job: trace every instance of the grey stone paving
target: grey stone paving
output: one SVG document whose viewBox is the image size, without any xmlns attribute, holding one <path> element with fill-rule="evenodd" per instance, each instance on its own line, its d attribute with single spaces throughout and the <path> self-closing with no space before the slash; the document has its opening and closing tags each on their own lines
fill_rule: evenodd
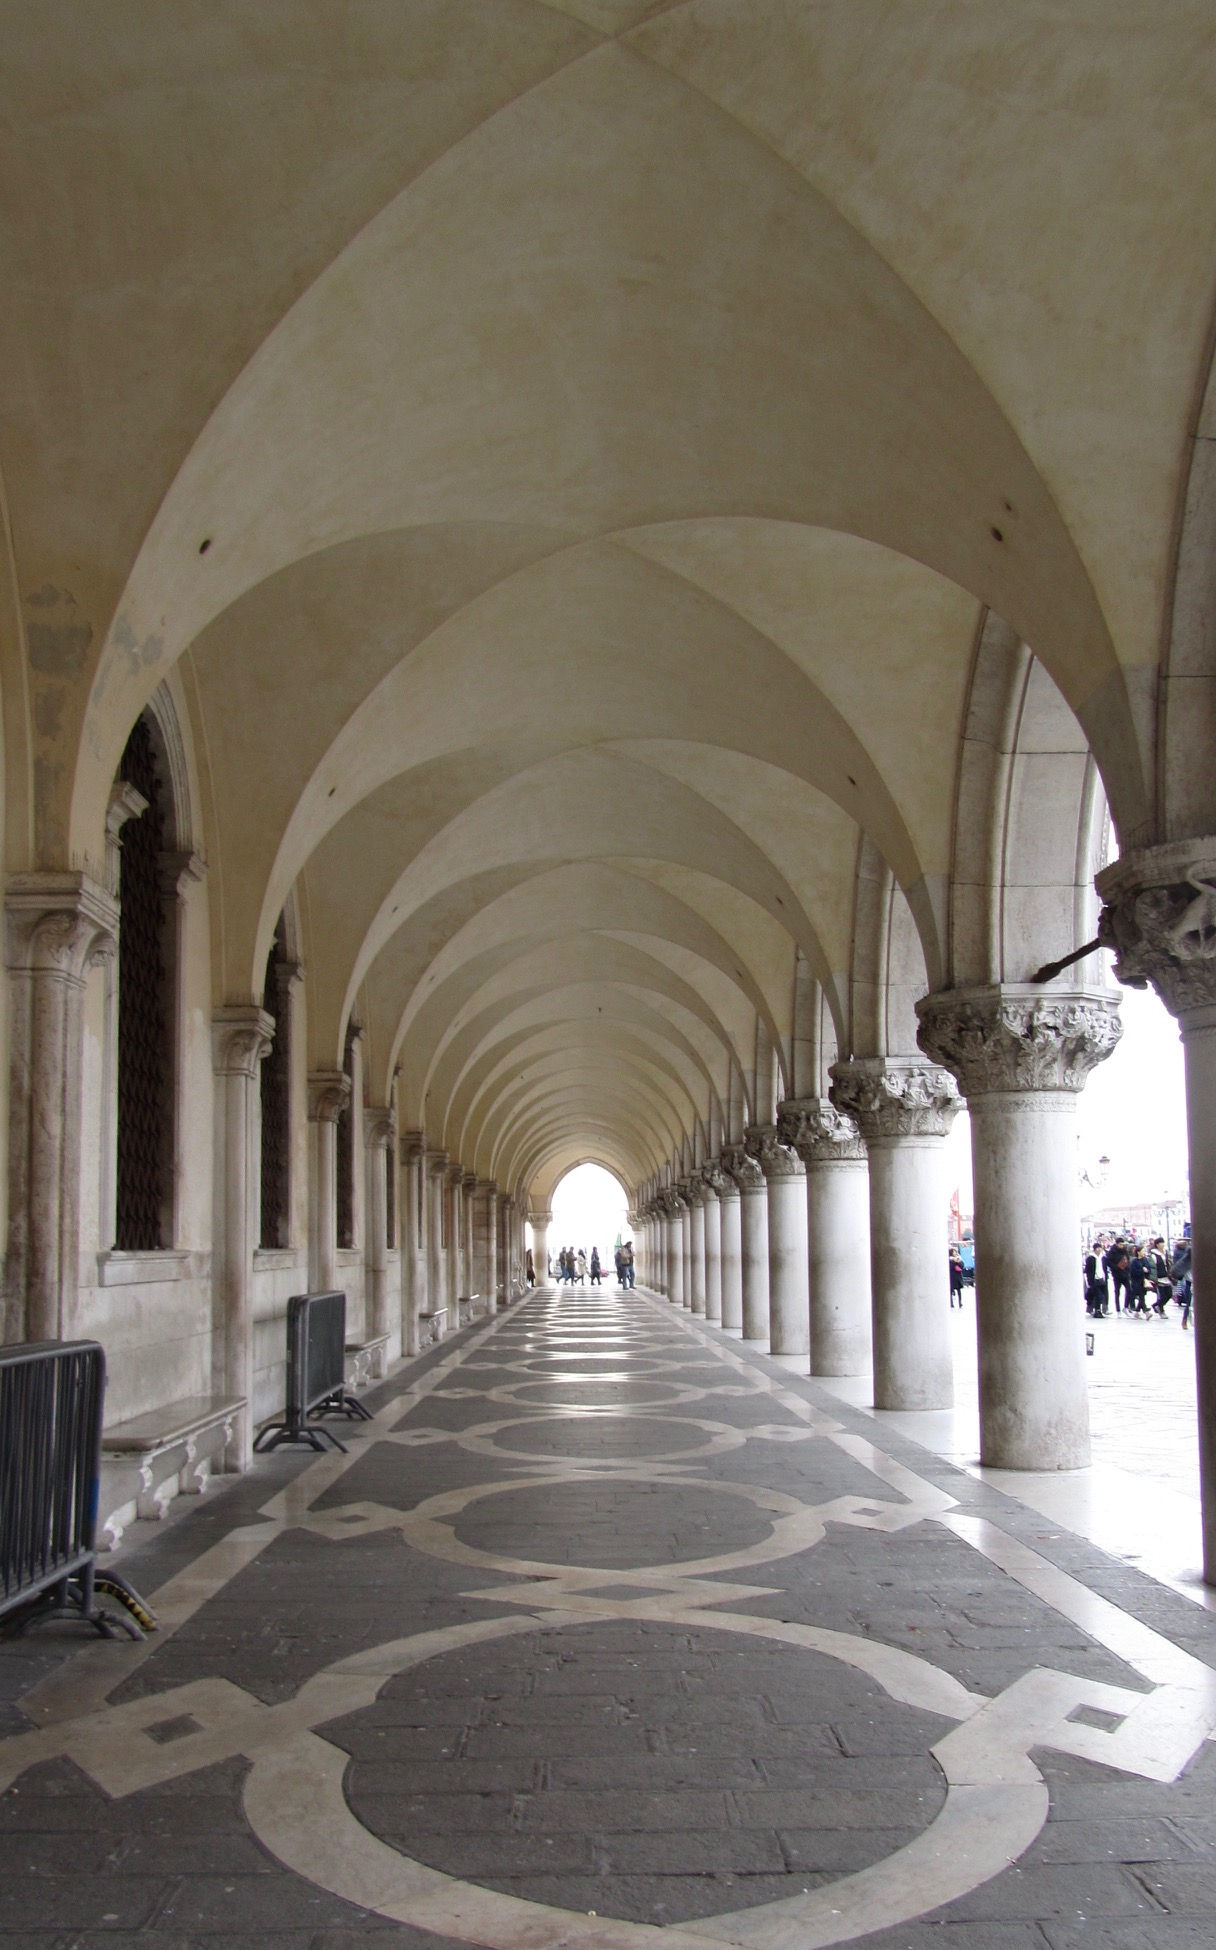
<svg viewBox="0 0 1216 1950">
<path fill-rule="evenodd" d="M 109 1693 L 114 1707 L 166 1693 L 165 1720 L 148 1736 L 170 1753 L 198 1726 L 171 1696 L 196 1679 L 220 1678 L 274 1708 L 338 1660 L 416 1635 L 523 1614 L 524 1631 L 448 1648 L 388 1678 L 371 1704 L 321 1723 L 324 1740 L 346 1753 L 345 1801 L 366 1832 L 448 1876 L 560 1909 L 659 1925 L 755 1909 L 881 1865 L 925 1831 L 943 1807 L 947 1782 L 932 1750 L 955 1721 L 895 1699 L 865 1672 L 817 1650 L 691 1619 L 552 1611 L 531 1564 L 585 1574 L 578 1603 L 654 1608 L 692 1566 L 699 1595 L 678 1601 L 903 1649 L 988 1699 L 1039 1668 L 1146 1694 L 1149 1680 L 931 1516 L 888 1530 L 833 1518 L 818 1542 L 777 1548 L 772 1491 L 796 1506 L 901 1507 L 904 1493 L 861 1456 L 823 1437 L 816 1413 L 868 1443 L 1209 1665 L 1216 1665 L 1216 1619 L 750 1351 L 673 1317 L 659 1302 L 604 1294 L 538 1295 L 493 1326 L 449 1340 L 367 1398 L 384 1412 L 373 1429 L 351 1432 L 351 1465 L 310 1499 L 321 1528 L 289 1522 Z M 241 1798 L 251 1763 L 240 1751 L 161 1783 L 112 1796 L 70 1757 L 32 1764 L 0 1798 L 0 1942 L 9 1950 L 69 1950 L 127 1941 L 141 1949 L 340 1950 L 370 1941 L 402 1950 L 446 1950 L 459 1939 L 388 1919 L 283 1866 L 252 1827 Z M 1043 1748 L 1033 1758 L 1051 1793 L 1048 1821 L 1015 1862 L 941 1908 L 854 1939 L 873 1949 L 1132 1950 L 1216 1942 L 1216 1754 L 1207 1743 L 1172 1784 Z M 125 1556 L 123 1569 L 148 1592 L 240 1526 L 254 1525 L 313 1459 L 280 1454 Z M 74 1659 L 81 1639 L 61 1633 L 0 1644 L 0 1736 L 27 1729 L 21 1699 Z M 409 1524 L 450 1494 L 425 1533 Z"/>
</svg>

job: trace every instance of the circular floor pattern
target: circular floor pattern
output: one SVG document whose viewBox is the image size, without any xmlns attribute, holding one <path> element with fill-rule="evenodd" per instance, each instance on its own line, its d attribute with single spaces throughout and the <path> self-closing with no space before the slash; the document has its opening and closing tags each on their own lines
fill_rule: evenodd
<svg viewBox="0 0 1216 1950">
<path fill-rule="evenodd" d="M 711 1630 L 694 1631 L 621 1621 L 539 1631 L 500 1642 L 491 1663 L 480 1646 L 458 1649 L 393 1678 L 373 1705 L 325 1731 L 350 1756 L 345 1795 L 356 1820 L 414 1860 L 505 1894 L 638 1922 L 676 1923 L 783 1898 L 871 1865 L 910 1840 L 937 1816 L 946 1786 L 929 1749 L 952 1723 L 890 1699 L 872 1679 L 825 1655 Z"/>
<path fill-rule="evenodd" d="M 477 1453 L 510 1454 L 580 1463 L 591 1461 L 636 1463 L 649 1460 L 701 1457 L 740 1447 L 747 1439 L 747 1432 L 709 1420 L 602 1412 L 580 1413 L 576 1411 L 533 1418 L 520 1417 L 494 1424 L 479 1425 L 455 1435 L 461 1446 Z"/>
<path fill-rule="evenodd" d="M 533 1406 L 626 1408 L 650 1405 L 670 1406 L 678 1401 L 704 1400 L 706 1390 L 678 1383 L 642 1380 L 612 1381 L 597 1377 L 563 1382 L 554 1380 L 521 1382 L 494 1389 L 491 1399 L 500 1402 L 510 1401 Z"/>
<path fill-rule="evenodd" d="M 589 1481 L 555 1480 L 497 1487 L 493 1499 L 466 1507 L 452 1522 L 457 1541 L 499 1561 L 512 1557 L 525 1561 L 617 1571 L 661 1563 L 674 1566 L 724 1552 L 738 1554 L 768 1543 L 773 1529 L 769 1515 L 749 1502 L 680 1481 L 624 1481 L 597 1477 Z"/>
</svg>

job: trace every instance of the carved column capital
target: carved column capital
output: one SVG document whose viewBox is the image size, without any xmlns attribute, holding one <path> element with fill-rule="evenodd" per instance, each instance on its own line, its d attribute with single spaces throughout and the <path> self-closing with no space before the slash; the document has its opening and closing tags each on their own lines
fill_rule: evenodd
<svg viewBox="0 0 1216 1950">
<path fill-rule="evenodd" d="M 752 1193 L 767 1188 L 763 1171 L 757 1159 L 749 1153 L 745 1146 L 741 1144 L 724 1148 L 722 1155 L 723 1166 L 741 1193 Z"/>
<path fill-rule="evenodd" d="M 1216 837 L 1209 836 L 1135 850 L 1099 873 L 1095 883 L 1104 903 L 1099 922 L 1099 938 L 1115 955 L 1115 975 L 1126 985 L 1143 989 L 1151 985 L 1175 1018 L 1197 1010 L 1216 1010 Z"/>
<path fill-rule="evenodd" d="M 350 1077 L 344 1071 L 324 1071 L 310 1074 L 307 1081 L 308 1099 L 308 1118 L 310 1122 L 336 1122 L 349 1103 L 352 1089 Z"/>
<path fill-rule="evenodd" d="M 699 1174 L 693 1174 L 680 1181 L 679 1192 L 688 1206 L 705 1206 L 709 1201 L 711 1194 Z"/>
<path fill-rule="evenodd" d="M 711 1193 L 720 1200 L 737 1198 L 739 1194 L 737 1186 L 719 1160 L 712 1160 L 702 1168 L 703 1181 Z"/>
<path fill-rule="evenodd" d="M 192 884 L 200 884 L 206 877 L 206 864 L 196 851 L 165 851 L 158 856 L 157 867 L 158 883 L 162 896 L 167 900 L 183 900 Z"/>
<path fill-rule="evenodd" d="M 861 1162 L 867 1159 L 865 1144 L 855 1119 L 826 1098 L 785 1099 L 778 1107 L 778 1128 L 783 1141 L 796 1150 L 806 1166 L 822 1163 Z"/>
<path fill-rule="evenodd" d="M 462 1190 L 466 1174 L 463 1165 L 457 1161 L 449 1163 L 447 1174 L 447 1183 L 452 1190 Z"/>
<path fill-rule="evenodd" d="M 260 1064 L 272 1046 L 274 1031 L 273 1017 L 256 1005 L 235 1004 L 219 1009 L 212 1020 L 213 1069 L 217 1074 L 241 1076 L 251 1079 L 258 1075 Z"/>
<path fill-rule="evenodd" d="M 431 1178 L 441 1183 L 446 1179 L 450 1161 L 448 1151 L 439 1149 L 428 1149 L 425 1153 L 425 1168 Z"/>
<path fill-rule="evenodd" d="M 669 1222 L 677 1220 L 687 1204 L 679 1191 L 673 1187 L 661 1189 L 656 1198 L 664 1217 Z"/>
<path fill-rule="evenodd" d="M 108 891 L 117 897 L 119 886 L 122 829 L 130 819 L 137 818 L 147 809 L 149 801 L 136 787 L 126 780 L 116 779 L 111 787 L 105 819 L 105 878 Z"/>
<path fill-rule="evenodd" d="M 366 1146 L 370 1149 L 383 1149 L 392 1145 L 395 1133 L 395 1122 L 391 1109 L 383 1106 L 373 1106 L 366 1109 L 364 1115 L 364 1133 Z"/>
<path fill-rule="evenodd" d="M 399 1133 L 399 1157 L 401 1165 L 413 1165 L 425 1156 L 426 1148 L 425 1135 L 419 1130 L 409 1130 Z"/>
<path fill-rule="evenodd" d="M 749 1126 L 745 1131 L 745 1150 L 759 1164 L 766 1183 L 773 1180 L 804 1176 L 804 1167 L 797 1151 L 781 1138 L 778 1125 Z"/>
<path fill-rule="evenodd" d="M 867 1144 L 915 1136 L 944 1137 L 962 1104 L 954 1077 L 946 1070 L 909 1057 L 880 1057 L 839 1062 L 831 1067 L 831 1101 L 854 1118 Z"/>
<path fill-rule="evenodd" d="M 1122 1034 L 1117 993 L 1100 991 L 1056 991 L 1033 984 L 1005 984 L 934 992 L 917 1003 L 920 1048 L 951 1071 L 967 1098 L 994 1092 L 1081 1091 L 1093 1067 L 1110 1055 Z"/>
<path fill-rule="evenodd" d="M 73 983 L 82 982 L 87 969 L 113 958 L 117 948 L 119 913 L 117 901 L 85 873 L 47 873 L 12 875 L 5 892 L 6 964 L 11 971 L 56 976 Z"/>
</svg>

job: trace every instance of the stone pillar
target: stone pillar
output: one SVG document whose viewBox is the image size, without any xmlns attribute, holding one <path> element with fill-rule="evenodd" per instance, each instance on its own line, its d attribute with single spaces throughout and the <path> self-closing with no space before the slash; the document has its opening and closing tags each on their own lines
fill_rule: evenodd
<svg viewBox="0 0 1216 1950">
<path fill-rule="evenodd" d="M 426 1305 L 426 1183 L 424 1174 L 425 1138 L 419 1130 L 402 1133 L 400 1141 L 399 1241 L 402 1275 L 402 1300 L 401 1331 L 403 1352 L 412 1355 L 419 1351 L 418 1315 Z"/>
<path fill-rule="evenodd" d="M 316 1072 L 308 1077 L 309 1158 L 310 1170 L 309 1229 L 309 1282 L 311 1291 L 331 1291 L 337 1288 L 337 1213 L 337 1122 L 351 1095 L 351 1078 L 343 1071 Z"/>
<path fill-rule="evenodd" d="M 769 1345 L 773 1355 L 808 1356 L 809 1367 L 810 1331 L 805 1171 L 797 1152 L 779 1139 L 777 1126 L 753 1127 L 746 1135 L 749 1152 L 753 1151 L 765 1176 L 768 1204 L 769 1302 Z"/>
<path fill-rule="evenodd" d="M 707 1194 L 704 1204 L 706 1319 L 720 1325 L 722 1321 L 722 1224 L 719 1186 L 725 1187 L 728 1181 L 715 1161 L 703 1168 L 701 1175 Z"/>
<path fill-rule="evenodd" d="M 243 1397 L 247 1405 L 234 1424 L 233 1437 L 226 1454 L 227 1468 L 243 1470 L 250 1460 L 254 1403 L 252 1300 L 253 1257 L 258 1241 L 261 1170 L 260 1147 L 260 1064 L 271 1045 L 274 1020 L 257 1005 L 236 1005 L 219 1010 L 211 1025 L 215 1082 L 215 1155 L 212 1277 L 212 1378 L 214 1393 Z"/>
<path fill-rule="evenodd" d="M 113 959 L 117 944 L 118 909 L 115 900 L 87 876 L 76 873 L 30 873 L 11 878 L 6 897 L 6 961 L 10 982 L 9 1232 L 6 1283 L 9 1299 L 4 1333 L 9 1340 L 64 1339 L 79 1281 L 84 992 L 89 968 Z"/>
<path fill-rule="evenodd" d="M 721 1321 L 724 1329 L 741 1331 L 743 1318 L 743 1294 L 740 1190 L 735 1180 L 719 1160 L 707 1172 L 707 1181 L 715 1192 L 718 1200 L 721 1249 Z"/>
<path fill-rule="evenodd" d="M 685 1193 L 680 1188 L 678 1214 L 679 1218 L 681 1247 L 681 1260 L 683 1272 L 683 1287 L 681 1303 L 684 1310 L 692 1311 L 692 1226 L 691 1205 Z"/>
<path fill-rule="evenodd" d="M 806 1179 L 812 1375 L 855 1376 L 869 1373 L 872 1363 L 870 1240 L 868 1153 L 855 1121 L 825 1099 L 786 1100 L 779 1108 L 779 1127 L 786 1141 L 796 1147 L 806 1169 Z"/>
<path fill-rule="evenodd" d="M 692 1314 L 704 1317 L 706 1313 L 706 1270 L 705 1205 L 710 1195 L 698 1176 L 682 1180 L 680 1189 L 688 1210 L 687 1304 Z"/>
<path fill-rule="evenodd" d="M 1205 1582 L 1216 1585 L 1216 837 L 1207 836 L 1134 851 L 1101 872 L 1096 884 L 1105 904 L 1099 925 L 1102 939 L 1116 954 L 1115 973 L 1122 982 L 1141 988 L 1151 985 L 1179 1023 L 1184 1053 L 1187 1102 L 1201 1494 Z"/>
<path fill-rule="evenodd" d="M 956 1076 L 970 1110 L 975 1208 L 981 1462 L 991 1467 L 1043 1471 L 1083 1467 L 1090 1459 L 1088 1402 L 1078 1270 L 1081 1239 L 1077 1182 L 1076 1104 L 1090 1070 L 1113 1051 L 1121 1032 L 1117 995 L 1099 992 L 1060 992 L 1027 984 L 938 991 L 918 1002 L 919 1038 L 926 1053 Z"/>
<path fill-rule="evenodd" d="M 433 1312 L 449 1305 L 446 1278 L 446 1255 L 444 1243 L 446 1182 L 450 1160 L 447 1151 L 431 1149 L 426 1152 L 425 1163 L 427 1206 L 427 1292 L 425 1312 Z"/>
<path fill-rule="evenodd" d="M 462 1220 L 461 1237 L 463 1282 L 461 1288 L 461 1296 L 471 1298 L 475 1294 L 481 1297 L 481 1287 L 477 1275 L 474 1256 L 474 1203 L 477 1187 L 476 1174 L 465 1172 L 461 1187 L 461 1208 Z"/>
<path fill-rule="evenodd" d="M 942 1174 L 942 1146 L 949 1126 L 961 1105 L 953 1076 L 919 1058 L 901 1056 L 851 1060 L 832 1066 L 832 1102 L 855 1119 L 866 1142 L 869 1158 L 874 1404 L 879 1409 L 922 1410 L 950 1408 L 953 1403 L 953 1368 L 949 1313 L 947 1201 Z"/>
<path fill-rule="evenodd" d="M 391 1111 L 385 1106 L 367 1109 L 364 1119 L 364 1139 L 369 1165 L 369 1198 L 365 1247 L 369 1295 L 369 1338 L 391 1333 L 393 1325 L 390 1312 L 388 1237 L 387 1176 L 394 1150 L 395 1130 Z"/>
<path fill-rule="evenodd" d="M 723 1154 L 723 1163 L 740 1190 L 741 1323 L 743 1339 L 769 1343 L 769 1279 L 768 1202 L 766 1181 L 759 1163 L 741 1146 L 733 1146 Z"/>
<path fill-rule="evenodd" d="M 458 1299 L 468 1293 L 464 1263 L 464 1233 L 463 1188 L 465 1176 L 463 1165 L 455 1161 L 449 1165 L 445 1190 L 447 1219 L 445 1265 L 444 1271 L 446 1303 L 452 1310 L 448 1323 L 450 1329 L 457 1325 L 456 1310 Z"/>
<path fill-rule="evenodd" d="M 668 1187 L 660 1196 L 664 1217 L 665 1251 L 667 1274 L 667 1296 L 670 1304 L 681 1307 L 685 1306 L 685 1266 L 683 1244 L 682 1214 L 686 1209 L 680 1195 Z"/>
<path fill-rule="evenodd" d="M 537 1287 L 549 1284 L 550 1231 L 553 1217 L 551 1209 L 530 1205 L 530 1221 L 533 1237 L 533 1261 Z"/>
<path fill-rule="evenodd" d="M 498 1280 L 498 1261 L 497 1244 L 498 1214 L 497 1210 L 498 1188 L 494 1181 L 482 1181 L 478 1187 L 476 1199 L 476 1214 L 475 1261 L 477 1285 L 482 1296 L 486 1314 L 493 1317 L 497 1306 Z"/>
</svg>

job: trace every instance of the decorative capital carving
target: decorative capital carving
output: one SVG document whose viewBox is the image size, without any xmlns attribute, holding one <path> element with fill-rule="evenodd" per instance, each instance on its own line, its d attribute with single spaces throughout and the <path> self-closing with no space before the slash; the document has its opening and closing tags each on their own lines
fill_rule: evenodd
<svg viewBox="0 0 1216 1950">
<path fill-rule="evenodd" d="M 395 1122 L 391 1108 L 380 1106 L 372 1106 L 364 1110 L 364 1133 L 366 1146 L 374 1149 L 385 1148 L 392 1144 L 395 1132 Z"/>
<path fill-rule="evenodd" d="M 745 1130 L 745 1150 L 759 1165 L 766 1181 L 804 1176 L 804 1166 L 795 1149 L 782 1140 L 778 1125 L 750 1126 Z"/>
<path fill-rule="evenodd" d="M 158 884 L 163 897 L 175 900 L 184 898 L 190 886 L 202 882 L 206 874 L 206 866 L 201 856 L 194 851 L 166 851 L 159 855 L 157 863 Z"/>
<path fill-rule="evenodd" d="M 350 1077 L 343 1071 L 323 1071 L 310 1074 L 307 1081 L 308 1097 L 308 1117 L 310 1122 L 336 1122 L 350 1101 L 352 1088 Z"/>
<path fill-rule="evenodd" d="M 57 977 L 67 982 L 82 983 L 86 969 L 111 959 L 116 954 L 119 910 L 115 898 L 84 873 L 45 873 L 17 874 L 10 879 L 6 892 L 6 963 L 10 970 Z"/>
<path fill-rule="evenodd" d="M 1096 885 L 1104 903 L 1099 922 L 1099 939 L 1115 953 L 1115 976 L 1124 984 L 1141 989 L 1152 986 L 1175 1018 L 1194 1010 L 1216 1008 L 1216 837 L 1209 836 L 1138 850 L 1113 863 L 1097 876 Z"/>
<path fill-rule="evenodd" d="M 425 1153 L 426 1169 L 430 1176 L 436 1180 L 441 1181 L 446 1177 L 449 1166 L 449 1155 L 446 1150 L 429 1150 Z"/>
<path fill-rule="evenodd" d="M 757 1159 L 751 1155 L 744 1145 L 735 1145 L 723 1149 L 722 1164 L 742 1194 L 766 1190 L 765 1176 Z"/>
<path fill-rule="evenodd" d="M 551 1209 L 530 1205 L 529 1220 L 534 1226 L 548 1227 L 552 1222 L 553 1214 Z"/>
<path fill-rule="evenodd" d="M 786 1099 L 778 1108 L 778 1130 L 784 1142 L 794 1148 L 807 1166 L 820 1163 L 863 1162 L 867 1157 L 866 1147 L 855 1119 L 826 1098 Z"/>
<path fill-rule="evenodd" d="M 256 1005 L 235 1004 L 219 1009 L 212 1020 L 213 1069 L 217 1074 L 241 1076 L 252 1079 L 258 1075 L 260 1064 L 272 1046 L 274 1031 L 273 1017 Z"/>
<path fill-rule="evenodd" d="M 687 1205 L 700 1207 L 707 1204 L 711 1195 L 699 1174 L 693 1174 L 681 1180 L 679 1184 L 679 1191 Z"/>
<path fill-rule="evenodd" d="M 457 1191 L 462 1189 L 466 1175 L 463 1165 L 457 1161 L 449 1163 L 447 1174 L 447 1181 L 450 1188 Z"/>
<path fill-rule="evenodd" d="M 424 1134 L 416 1129 L 399 1133 L 399 1157 L 402 1165 L 412 1165 L 425 1156 L 426 1146 Z"/>
<path fill-rule="evenodd" d="M 657 1202 L 665 1220 L 669 1222 L 677 1220 L 686 1208 L 686 1202 L 678 1190 L 672 1186 L 660 1190 L 657 1196 Z"/>
<path fill-rule="evenodd" d="M 709 1191 L 719 1199 L 734 1199 L 738 1197 L 738 1188 L 719 1160 L 712 1160 L 702 1168 L 702 1179 Z"/>
<path fill-rule="evenodd" d="M 1099 991 L 1060 992 L 1028 983 L 938 991 L 917 1002 L 920 1047 L 953 1074 L 967 1098 L 993 1092 L 1080 1091 L 1092 1069 L 1112 1053 L 1121 1035 L 1118 995 Z"/>
<path fill-rule="evenodd" d="M 867 1144 L 912 1136 L 944 1136 L 962 1104 L 955 1081 L 948 1071 L 910 1058 L 881 1057 L 840 1062 L 831 1067 L 831 1101 L 854 1118 Z"/>
<path fill-rule="evenodd" d="M 150 801 L 126 780 L 116 779 L 111 787 L 105 819 L 105 872 L 108 891 L 117 896 L 119 886 L 120 852 L 122 829 L 129 820 L 141 816 L 147 808 Z"/>
</svg>

